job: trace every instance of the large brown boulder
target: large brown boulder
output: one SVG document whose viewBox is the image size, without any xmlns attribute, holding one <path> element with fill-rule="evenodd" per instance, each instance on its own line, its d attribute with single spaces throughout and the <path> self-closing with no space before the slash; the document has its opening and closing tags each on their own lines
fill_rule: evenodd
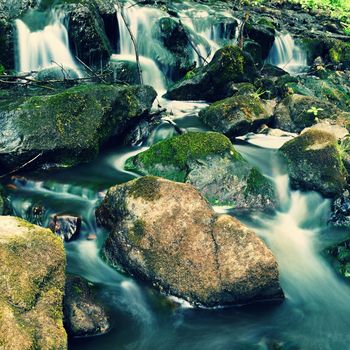
<svg viewBox="0 0 350 350">
<path fill-rule="evenodd" d="M 62 302 L 64 290 L 65 272 L 65 255 L 62 240 L 53 234 L 49 229 L 45 229 L 14 217 L 0 216 L 0 349 L 22 350 L 47 349 L 64 350 L 67 346 L 66 332 L 63 327 L 63 319 Z"/>
<path fill-rule="evenodd" d="M 178 183 L 155 177 L 144 177 L 113 187 L 109 190 L 104 201 L 97 211 L 98 222 L 111 231 L 103 250 L 105 257 L 113 266 L 124 269 L 129 273 L 147 281 L 165 292 L 186 299 L 192 303 L 208 306 L 239 304 L 260 300 L 281 298 L 283 294 L 279 285 L 278 265 L 272 253 L 254 233 L 234 218 L 230 216 L 217 216 L 208 203 L 192 185 Z"/>
</svg>

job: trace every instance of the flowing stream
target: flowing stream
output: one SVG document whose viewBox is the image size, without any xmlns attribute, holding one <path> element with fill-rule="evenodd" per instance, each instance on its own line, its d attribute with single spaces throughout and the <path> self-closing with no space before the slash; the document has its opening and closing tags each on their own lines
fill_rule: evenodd
<svg viewBox="0 0 350 350">
<path fill-rule="evenodd" d="M 62 66 L 71 69 L 79 74 L 79 69 L 70 51 L 69 47 L 68 32 L 65 23 L 65 12 L 56 8 L 49 13 L 48 19 L 42 14 L 28 14 L 24 20 L 20 19 L 16 20 L 16 27 L 18 47 L 17 48 L 18 52 L 17 69 L 20 72 L 32 72 L 45 68 Z"/>
<path fill-rule="evenodd" d="M 235 146 L 249 162 L 260 168 L 263 173 L 274 181 L 279 198 L 279 208 L 273 213 L 252 212 L 216 208 L 220 212 L 226 212 L 235 216 L 254 229 L 272 250 L 278 261 L 281 275 L 281 283 L 287 299 L 281 304 L 260 304 L 236 308 L 195 309 L 184 303 L 178 303 L 147 286 L 107 266 L 100 257 L 100 251 L 107 234 L 96 225 L 94 212 L 105 192 L 110 186 L 130 180 L 137 176 L 124 170 L 124 164 L 127 158 L 145 149 L 154 143 L 175 134 L 174 129 L 165 119 L 138 147 L 121 146 L 107 151 L 93 162 L 70 169 L 63 169 L 45 173 L 27 173 L 25 177 L 14 177 L 7 186 L 14 214 L 46 227 L 52 214 L 62 213 L 81 216 L 83 220 L 81 235 L 75 240 L 65 244 L 68 262 L 68 272 L 78 274 L 100 285 L 100 296 L 112 315 L 113 327 L 109 333 L 99 337 L 70 339 L 70 350 L 159 349 L 193 350 L 260 349 L 333 349 L 347 349 L 350 339 L 350 289 L 336 274 L 322 255 L 323 246 L 332 241 L 332 231 L 327 222 L 330 206 L 329 201 L 314 193 L 303 193 L 290 190 L 288 180 L 276 155 L 277 149 L 286 139 L 259 135 L 250 137 L 247 141 L 237 140 Z M 23 21 L 17 21 L 21 62 L 20 70 L 26 71 L 49 65 L 53 59 L 66 64 L 74 64 L 68 49 L 68 43 L 61 17 L 38 31 L 31 32 Z M 133 6 L 124 12 L 132 30 L 140 45 L 141 60 L 145 82 L 152 84 L 159 91 L 164 91 L 166 87 L 165 77 L 156 64 L 148 45 L 150 39 L 150 23 L 161 15 L 158 10 Z M 161 101 L 171 113 L 172 122 L 187 130 L 206 130 L 195 115 L 206 105 L 200 102 Z M 280 65 L 291 62 L 290 53 L 296 50 L 288 36 L 280 36 L 271 53 L 270 62 Z M 114 59 L 130 59 L 134 56 L 133 47 L 126 29 L 119 20 L 121 40 L 120 53 Z M 219 44 L 218 35 L 209 28 L 200 30 L 196 30 L 211 40 L 212 50 Z M 200 25 L 193 22 L 187 12 L 185 23 L 194 28 Z M 298 58 L 292 65 L 299 67 L 306 62 Z M 96 234 L 97 239 L 93 241 L 86 240 L 88 234 Z M 54 39 L 61 45 L 50 46 Z M 61 62 L 57 55 L 62 55 Z"/>
<path fill-rule="evenodd" d="M 287 33 L 278 33 L 275 40 L 274 44 L 270 52 L 267 62 L 273 65 L 275 65 L 291 74 L 299 74 L 308 69 L 307 58 L 305 53 L 295 42 L 291 34 Z"/>
</svg>

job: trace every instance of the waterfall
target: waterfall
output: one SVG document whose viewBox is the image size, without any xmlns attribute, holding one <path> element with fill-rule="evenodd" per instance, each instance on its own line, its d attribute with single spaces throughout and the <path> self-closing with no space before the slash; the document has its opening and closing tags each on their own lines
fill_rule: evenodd
<svg viewBox="0 0 350 350">
<path fill-rule="evenodd" d="M 202 5 L 197 9 L 189 8 L 178 12 L 182 22 L 187 28 L 192 40 L 196 43 L 196 50 L 193 49 L 193 56 L 198 66 L 202 63 L 204 57 L 208 62 L 212 59 L 216 51 L 220 48 L 223 41 L 227 41 L 236 42 L 239 34 L 239 28 L 241 21 L 233 16 L 229 11 L 223 11 L 216 14 L 209 6 Z M 230 23 L 215 23 L 215 17 L 219 15 L 224 20 L 236 21 L 237 25 L 233 37 L 231 32 Z"/>
<path fill-rule="evenodd" d="M 273 46 L 268 57 L 267 62 L 278 67 L 283 69 L 291 74 L 296 74 L 301 73 L 307 69 L 307 58 L 305 54 L 300 47 L 296 45 L 294 40 L 289 33 L 279 33 L 276 38 Z"/>
<path fill-rule="evenodd" d="M 157 8 L 140 6 L 131 1 L 124 4 L 123 11 L 124 17 L 136 41 L 143 75 L 143 79 L 146 84 L 151 85 L 159 92 L 165 91 L 165 79 L 164 75 L 160 70 L 156 62 L 163 61 L 167 61 L 169 54 L 167 50 L 159 44 L 154 36 L 153 27 L 157 21 L 161 18 L 169 16 L 167 13 Z M 206 6 L 199 11 L 190 11 L 186 4 L 176 4 L 175 9 L 181 19 L 181 21 L 196 48 L 192 50 L 193 61 L 199 66 L 202 62 L 202 57 L 209 61 L 220 47 L 223 41 L 232 39 L 232 27 L 228 24 L 214 22 L 211 8 Z M 111 59 L 120 60 L 130 60 L 135 62 L 135 48 L 126 25 L 118 7 L 116 7 L 118 19 L 119 33 L 119 42 L 120 50 L 119 55 L 113 55 Z M 233 42 L 237 38 L 238 34 L 239 21 L 233 17 L 231 13 L 225 11 L 219 14 L 227 20 L 236 21 L 238 24 L 235 30 Z"/>
<path fill-rule="evenodd" d="M 123 12 L 125 20 L 137 43 L 137 49 L 140 56 L 140 63 L 142 71 L 142 77 L 145 84 L 153 86 L 161 95 L 166 90 L 165 83 L 165 79 L 162 73 L 152 57 L 152 26 L 157 18 L 163 17 L 164 13 L 158 9 L 138 6 L 132 2 L 124 4 Z M 112 59 L 119 60 L 136 61 L 135 49 L 128 29 L 117 5 L 116 8 L 118 18 L 120 50 L 120 55 L 112 55 Z"/>
<path fill-rule="evenodd" d="M 15 22 L 17 31 L 18 53 L 18 66 L 17 71 L 24 72 L 29 72 L 36 71 L 41 69 L 55 66 L 55 63 L 71 69 L 79 74 L 79 70 L 70 52 L 69 47 L 68 33 L 64 24 L 65 18 L 64 12 L 57 10 L 52 10 L 50 23 L 41 30 L 35 31 L 32 32 L 27 24 L 23 21 L 19 19 Z"/>
</svg>

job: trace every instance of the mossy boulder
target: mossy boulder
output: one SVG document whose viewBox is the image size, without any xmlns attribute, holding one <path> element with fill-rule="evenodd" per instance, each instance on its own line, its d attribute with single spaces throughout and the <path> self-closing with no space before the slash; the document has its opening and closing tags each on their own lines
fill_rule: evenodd
<svg viewBox="0 0 350 350">
<path fill-rule="evenodd" d="M 126 169 L 145 175 L 161 176 L 170 180 L 190 183 L 195 187 L 214 205 L 229 205 L 238 208 L 256 208 L 265 209 L 274 206 L 275 200 L 273 187 L 269 180 L 262 175 L 259 170 L 253 167 L 236 151 L 228 138 L 221 134 L 212 132 L 204 133 L 196 133 L 192 132 L 161 141 L 155 144 L 149 149 L 127 160 Z"/>
<path fill-rule="evenodd" d="M 343 164 L 342 157 L 342 152 L 334 135 L 321 130 L 309 129 L 296 138 L 288 142 L 280 149 L 280 153 L 286 161 L 292 187 L 297 189 L 318 191 L 326 197 L 334 197 L 341 194 L 346 186 L 348 174 Z"/>
<path fill-rule="evenodd" d="M 112 48 L 106 33 L 103 21 L 94 2 L 84 2 L 78 2 L 70 5 L 70 10 L 68 11 L 69 29 L 69 37 L 70 45 L 76 56 L 80 58 L 84 63 L 91 67 L 101 67 L 101 63 L 106 65 L 112 53 Z"/>
<path fill-rule="evenodd" d="M 333 104 L 327 101 L 319 99 L 315 97 L 295 94 L 293 94 L 282 100 L 275 109 L 275 127 L 279 128 L 286 131 L 295 132 L 300 132 L 305 128 L 317 123 L 320 120 L 324 120 L 329 122 L 332 124 L 337 124 L 348 128 L 350 124 L 350 113 L 342 111 Z"/>
<path fill-rule="evenodd" d="M 109 317 L 106 310 L 98 299 L 97 287 L 92 283 L 79 276 L 73 275 L 68 275 L 66 278 L 64 304 L 64 321 L 65 327 L 69 335 L 74 337 L 93 336 L 104 334 L 110 329 L 110 324 Z"/>
<path fill-rule="evenodd" d="M 331 39 L 327 41 L 327 45 L 329 50 L 328 54 L 330 62 L 337 66 L 340 65 L 344 68 L 350 68 L 350 43 L 335 39 Z"/>
<path fill-rule="evenodd" d="M 199 118 L 208 126 L 214 130 L 223 133 L 228 136 L 232 137 L 244 135 L 249 132 L 256 132 L 259 127 L 264 124 L 268 124 L 271 120 L 273 115 L 273 109 L 261 100 L 259 97 L 252 94 L 246 95 L 237 95 L 214 103 L 199 112 Z"/>
<path fill-rule="evenodd" d="M 190 72 L 192 74 L 187 74 L 184 79 L 174 84 L 166 93 L 165 97 L 172 100 L 199 100 L 216 101 L 232 95 L 234 90 L 233 85 L 235 83 L 252 81 L 254 79 L 256 72 L 254 64 L 250 57 L 242 52 L 238 46 L 229 45 L 217 51 L 210 63 L 203 67 L 198 68 Z"/>
<path fill-rule="evenodd" d="M 283 87 L 286 93 L 291 91 L 296 94 L 315 97 L 322 100 L 335 104 L 339 108 L 345 111 L 350 111 L 350 73 L 346 71 L 342 72 L 341 71 L 333 72 L 335 71 L 324 70 L 318 74 L 320 77 L 301 76 L 294 80 L 295 81 L 286 82 Z"/>
<path fill-rule="evenodd" d="M 12 169 L 39 155 L 37 164 L 48 163 L 66 166 L 88 161 L 97 156 L 100 146 L 112 137 L 120 137 L 126 129 L 137 121 L 139 117 L 147 113 L 150 109 L 156 94 L 153 88 L 146 86 L 137 86 L 88 84 L 77 86 L 56 94 L 18 99 L 14 101 L 10 99 L 0 106 L 0 164 L 2 169 Z"/>
<path fill-rule="evenodd" d="M 98 222 L 108 229 L 110 233 L 103 249 L 104 256 L 110 264 L 146 281 L 164 292 L 183 298 L 196 305 L 213 306 L 239 304 L 260 300 L 281 299 L 283 295 L 279 285 L 278 266 L 271 252 L 255 234 L 233 217 L 229 216 L 217 216 L 206 200 L 189 184 L 178 183 L 155 177 L 143 177 L 111 188 L 97 211 Z"/>
<path fill-rule="evenodd" d="M 48 349 L 63 350 L 67 348 L 67 340 L 66 333 L 63 327 L 63 318 L 62 303 L 64 290 L 65 270 L 65 255 L 62 240 L 54 235 L 50 230 L 39 227 L 14 217 L 7 217 L 1 216 L 0 222 L 0 348 L 15 350 Z"/>
</svg>

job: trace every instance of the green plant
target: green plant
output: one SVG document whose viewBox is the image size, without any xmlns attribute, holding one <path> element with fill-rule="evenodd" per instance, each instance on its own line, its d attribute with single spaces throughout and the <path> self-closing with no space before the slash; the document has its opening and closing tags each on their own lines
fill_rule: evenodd
<svg viewBox="0 0 350 350">
<path fill-rule="evenodd" d="M 307 113 L 312 114 L 316 117 L 317 117 L 319 112 L 324 110 L 322 108 L 318 108 L 314 106 L 307 110 Z"/>
</svg>

